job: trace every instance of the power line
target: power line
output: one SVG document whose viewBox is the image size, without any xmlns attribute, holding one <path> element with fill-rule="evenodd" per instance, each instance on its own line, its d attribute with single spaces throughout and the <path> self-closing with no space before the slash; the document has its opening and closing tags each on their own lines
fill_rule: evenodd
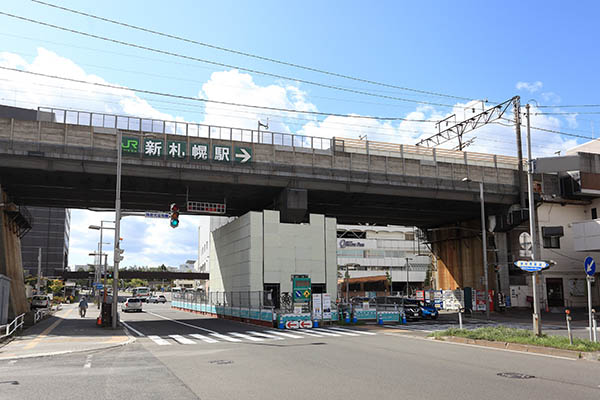
<svg viewBox="0 0 600 400">
<path fill-rule="evenodd" d="M 123 72 L 137 75 L 141 75 L 166 79 L 185 82 L 190 82 L 202 84 L 207 82 L 198 80 L 168 75 L 149 73 L 150 72 L 137 71 L 111 67 L 107 66 L 87 63 L 77 63 L 79 65 L 114 71 Z M 341 102 L 382 106 L 400 108 L 409 108 L 414 111 L 414 106 L 389 103 L 356 100 L 352 99 L 345 99 L 311 94 L 310 98 L 322 99 Z M 76 48 L 82 48 L 88 50 L 105 52 L 106 51 L 96 49 L 70 45 L 69 44 L 46 41 L 45 42 Z M 36 57 L 36 54 L 14 51 L 13 54 L 17 54 L 23 56 Z M 0 35 L 23 38 L 30 40 L 38 40 L 32 38 L 16 35 L 12 35 L 0 33 Z M 202 67 L 192 64 L 180 63 L 183 65 L 204 68 L 212 70 L 217 70 L 216 68 L 206 67 Z M 227 85 L 222 83 L 218 85 L 233 88 L 242 88 L 241 86 L 233 85 Z M 149 59 L 145 57 L 137 57 L 132 55 L 128 55 L 120 53 L 115 53 L 117 54 L 136 58 Z M 156 59 L 150 58 L 150 60 L 159 61 L 164 61 Z"/>
<path fill-rule="evenodd" d="M 539 105 L 535 107 L 537 108 L 595 108 L 600 107 L 600 104 L 582 104 L 580 105 Z"/>
<path fill-rule="evenodd" d="M 596 115 L 600 114 L 600 111 L 593 111 L 591 112 L 548 112 L 534 113 L 531 115 Z"/>
<path fill-rule="evenodd" d="M 179 58 L 215 65 L 226 68 L 236 69 L 269 77 L 291 81 L 324 88 L 373 97 L 377 97 L 406 102 L 435 106 L 454 108 L 454 105 L 417 100 L 403 98 L 367 92 L 360 90 L 353 89 L 291 77 L 257 70 L 228 64 L 199 58 L 169 51 L 154 48 L 97 35 L 60 26 L 0 11 L 0 15 L 2 15 L 28 22 L 79 35 L 122 45 L 134 48 Z"/>
<path fill-rule="evenodd" d="M 244 104 L 214 100 L 188 96 L 172 94 L 129 87 L 82 80 L 22 70 L 0 66 L 0 69 L 26 74 L 48 78 L 107 88 L 120 90 L 124 90 L 152 95 L 168 97 L 200 102 L 207 103 L 212 103 L 233 106 L 284 112 L 300 114 L 305 114 L 325 116 L 332 116 L 348 118 L 389 121 L 402 121 L 428 123 L 435 123 L 438 121 L 417 119 L 408 119 L 400 117 L 379 117 L 332 113 L 304 110 L 297 110 L 266 106 Z"/>
<path fill-rule="evenodd" d="M 289 62 L 223 47 L 191 39 L 146 28 L 99 16 L 37 0 L 32 0 L 33 2 L 83 16 L 148 33 L 197 45 L 235 54 L 296 68 L 327 75 L 369 84 L 379 86 L 413 92 L 422 94 L 470 101 L 474 99 L 424 90 L 405 87 L 380 82 L 324 70 Z"/>
</svg>

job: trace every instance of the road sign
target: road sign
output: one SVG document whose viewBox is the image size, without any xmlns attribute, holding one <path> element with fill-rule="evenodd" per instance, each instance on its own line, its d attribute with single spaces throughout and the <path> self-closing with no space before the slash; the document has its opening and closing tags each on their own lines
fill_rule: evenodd
<svg viewBox="0 0 600 400">
<path fill-rule="evenodd" d="M 190 212 L 202 213 L 213 214 L 226 214 L 226 203 L 203 202 L 193 201 L 187 201 L 187 211 Z"/>
<path fill-rule="evenodd" d="M 587 256 L 584 262 L 584 269 L 585 271 L 588 276 L 593 276 L 595 273 L 596 267 L 595 262 L 591 256 Z"/>
<path fill-rule="evenodd" d="M 236 145 L 235 149 L 234 158 L 235 162 L 240 163 L 247 163 L 251 161 L 252 159 L 252 149 L 249 147 L 237 147 Z"/>
<path fill-rule="evenodd" d="M 313 322 L 309 320 L 302 320 L 304 321 L 299 321 L 299 327 L 302 328 L 308 329 L 313 327 Z"/>
<path fill-rule="evenodd" d="M 144 213 L 145 218 L 164 218 L 166 219 L 170 217 L 170 214 L 167 212 L 145 212 L 145 215 Z"/>
<path fill-rule="evenodd" d="M 285 323 L 285 328 L 288 329 L 298 329 L 300 326 L 299 321 L 288 321 L 286 322 Z"/>
<path fill-rule="evenodd" d="M 527 250 L 531 249 L 532 245 L 531 235 L 527 232 L 522 232 L 519 237 L 519 241 L 520 245 L 523 250 Z"/>
<path fill-rule="evenodd" d="M 521 261 L 516 261 L 514 264 L 518 267 L 525 271 L 530 272 L 536 272 L 548 267 L 549 265 L 547 262 L 543 261 L 529 261 L 519 260 Z"/>
</svg>

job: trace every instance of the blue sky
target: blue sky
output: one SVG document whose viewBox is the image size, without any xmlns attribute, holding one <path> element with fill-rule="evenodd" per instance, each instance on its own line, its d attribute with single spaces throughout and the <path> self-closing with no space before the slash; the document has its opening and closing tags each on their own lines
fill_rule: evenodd
<svg viewBox="0 0 600 400">
<path fill-rule="evenodd" d="M 534 98 L 539 104 L 556 106 L 543 112 L 600 111 L 600 109 L 560 109 L 563 104 L 600 104 L 596 22 L 600 6 L 593 1 L 570 3 L 555 1 L 507 2 L 378 2 L 373 4 L 359 1 L 305 2 L 112 1 L 92 2 L 47 0 L 54 4 L 219 46 L 399 86 L 469 98 L 503 101 L 519 94 L 523 103 Z M 468 101 L 449 97 L 427 95 L 336 78 L 159 37 L 61 11 L 29 1 L 4 0 L 1 11 L 95 34 L 213 61 L 382 95 L 442 104 L 446 107 L 348 93 L 158 54 L 67 33 L 0 15 L 0 66 L 201 98 L 295 109 L 359 115 L 406 117 L 413 119 L 440 119 L 454 112 L 462 113 Z M 407 122 L 353 121 L 337 117 L 317 118 L 304 115 L 264 112 L 148 96 L 126 91 L 111 91 L 0 70 L 0 103 L 27 107 L 50 106 L 148 116 L 230 126 L 255 127 L 257 119 L 270 120 L 271 130 L 296 132 L 325 137 L 337 136 L 356 137 L 367 133 L 368 139 L 413 144 L 433 131 L 433 125 Z M 166 221 L 125 220 L 124 232 L 131 228 L 125 264 L 178 264 L 197 257 L 197 218 L 185 217 L 179 229 L 163 231 L 160 224 Z M 531 124 L 586 137 L 597 136 L 600 129 L 598 114 L 534 115 Z M 89 263 L 88 252 L 97 246 L 97 231 L 88 232 L 86 226 L 105 217 L 86 211 L 73 211 L 72 264 Z M 515 155 L 514 129 L 494 124 L 470 135 L 477 138 L 467 150 Z M 538 131 L 533 133 L 534 153 L 542 156 L 562 151 L 587 139 Z M 157 238 L 168 244 L 180 244 L 180 252 L 155 252 Z"/>
</svg>

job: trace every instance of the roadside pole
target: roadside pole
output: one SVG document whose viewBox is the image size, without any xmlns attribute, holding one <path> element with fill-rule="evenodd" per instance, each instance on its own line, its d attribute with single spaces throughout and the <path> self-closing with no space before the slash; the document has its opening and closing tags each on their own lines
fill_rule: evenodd
<svg viewBox="0 0 600 400">
<path fill-rule="evenodd" d="M 530 105 L 526 104 L 527 128 L 527 141 L 528 163 L 527 173 L 528 177 L 528 201 L 530 233 L 532 245 L 531 254 L 531 260 L 536 261 L 536 240 L 537 236 L 535 216 L 535 207 L 533 195 L 533 168 L 531 150 L 530 114 Z M 539 311 L 539 303 L 537 291 L 537 272 L 532 272 L 533 298 L 534 305 L 533 322 L 533 330 L 535 335 L 540 336 L 542 333 L 542 326 L 541 317 Z M 519 108 L 515 112 L 520 113 Z"/>
<path fill-rule="evenodd" d="M 38 248 L 38 261 L 37 280 L 36 289 L 38 294 L 40 293 L 41 285 L 41 267 L 42 251 L 42 247 Z"/>
<path fill-rule="evenodd" d="M 115 229 L 114 246 L 113 289 L 112 312 L 112 328 L 117 329 L 118 309 L 118 283 L 119 279 L 118 277 L 119 263 L 121 258 L 120 241 L 120 230 L 121 208 L 121 201 L 120 197 L 121 193 L 121 168 L 122 146 L 122 135 L 121 131 L 117 129 L 117 163 L 116 186 L 115 213 Z"/>
<path fill-rule="evenodd" d="M 586 279 L 587 283 L 588 303 L 589 325 L 589 339 L 590 341 L 594 341 L 593 323 L 592 306 L 592 295 L 591 291 L 592 287 L 591 285 L 592 281 L 592 277 L 587 275 Z"/>
</svg>

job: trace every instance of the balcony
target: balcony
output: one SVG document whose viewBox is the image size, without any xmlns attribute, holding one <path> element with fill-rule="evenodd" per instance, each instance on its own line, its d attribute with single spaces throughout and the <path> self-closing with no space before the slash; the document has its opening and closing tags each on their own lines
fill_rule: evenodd
<svg viewBox="0 0 600 400">
<path fill-rule="evenodd" d="M 600 219 L 594 219 L 596 220 L 591 220 L 572 223 L 572 226 L 574 238 L 574 245 L 575 251 L 600 251 Z"/>
</svg>

